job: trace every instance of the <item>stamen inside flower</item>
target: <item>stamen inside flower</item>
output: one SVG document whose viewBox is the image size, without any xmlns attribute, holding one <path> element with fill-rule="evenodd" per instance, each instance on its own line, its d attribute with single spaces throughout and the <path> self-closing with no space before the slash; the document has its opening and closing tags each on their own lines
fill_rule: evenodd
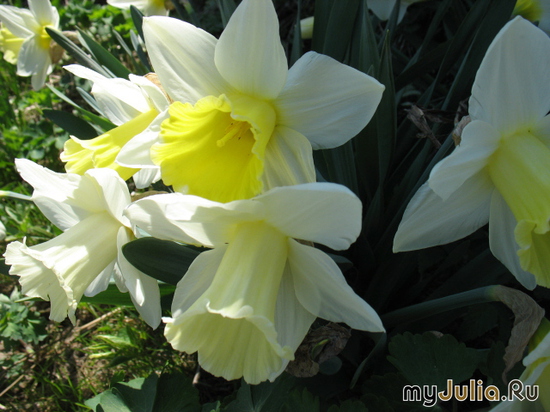
<svg viewBox="0 0 550 412">
<path fill-rule="evenodd" d="M 260 193 L 263 188 L 261 177 L 264 167 L 264 152 L 275 125 L 275 113 L 272 107 L 267 103 L 244 97 L 228 99 L 224 94 L 219 97 L 209 96 L 200 100 L 194 105 L 175 102 L 169 108 L 170 117 L 161 124 L 160 142 L 152 146 L 151 159 L 160 167 L 163 180 L 166 184 L 173 186 L 175 190 L 197 195 L 216 201 L 227 202 L 238 199 L 250 198 Z"/>
</svg>

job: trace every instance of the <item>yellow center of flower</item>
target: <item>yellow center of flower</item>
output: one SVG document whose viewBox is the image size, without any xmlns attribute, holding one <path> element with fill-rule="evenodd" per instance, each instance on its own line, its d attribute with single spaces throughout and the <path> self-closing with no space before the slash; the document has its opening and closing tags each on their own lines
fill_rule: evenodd
<svg viewBox="0 0 550 412">
<path fill-rule="evenodd" d="M 513 11 L 513 15 L 519 15 L 533 22 L 538 21 L 542 18 L 543 10 L 541 5 L 540 0 L 517 0 L 515 7 Z"/>
<path fill-rule="evenodd" d="M 5 28 L 0 28 L 0 49 L 4 54 L 4 59 L 12 64 L 17 64 L 17 58 L 20 49 L 24 41 L 24 38 L 19 38 L 12 34 L 9 30 Z"/>
<path fill-rule="evenodd" d="M 175 349 L 191 353 L 198 351 L 200 364 L 211 373 L 230 379 L 244 377 L 247 382 L 255 384 L 267 379 L 281 368 L 283 359 L 293 359 L 293 353 L 290 348 L 279 344 L 275 327 L 275 310 L 278 293 L 288 254 L 288 238 L 280 232 L 263 222 L 240 223 L 231 239 L 210 286 L 196 302 L 183 314 L 167 325 L 166 336 Z"/>
<path fill-rule="evenodd" d="M 534 274 L 537 279 L 537 283 L 544 286 L 550 286 L 550 170 L 550 149 L 528 130 L 503 137 L 497 150 L 491 157 L 488 164 L 488 172 L 493 182 L 507 203 L 518 222 L 515 231 L 516 241 L 520 247 L 518 253 L 522 268 Z"/>
<path fill-rule="evenodd" d="M 43 26 L 38 34 L 38 43 L 40 47 L 44 49 L 49 50 L 51 41 L 51 38 L 46 31 L 46 27 L 50 27 L 48 26 Z"/>
<path fill-rule="evenodd" d="M 172 185 L 175 190 L 204 197 L 215 201 L 224 202 L 254 197 L 263 190 L 261 176 L 263 172 L 265 149 L 274 129 L 275 119 L 275 112 L 268 103 L 239 95 L 229 100 L 224 94 L 219 97 L 209 96 L 200 100 L 194 105 L 175 102 L 169 108 L 169 118 L 161 124 L 160 143 L 154 145 L 151 150 L 151 157 L 154 163 L 160 166 L 163 181 L 168 185 Z"/>
<path fill-rule="evenodd" d="M 95 138 L 88 140 L 83 140 L 73 137 L 65 142 L 64 150 L 60 156 L 61 160 L 66 163 L 65 168 L 67 172 L 81 175 L 91 168 L 109 168 L 114 169 L 124 180 L 128 179 L 140 169 L 124 167 L 118 164 L 115 160 L 121 149 L 131 138 L 144 131 L 158 114 L 154 108 L 146 112 L 141 114 L 129 121 Z"/>
</svg>

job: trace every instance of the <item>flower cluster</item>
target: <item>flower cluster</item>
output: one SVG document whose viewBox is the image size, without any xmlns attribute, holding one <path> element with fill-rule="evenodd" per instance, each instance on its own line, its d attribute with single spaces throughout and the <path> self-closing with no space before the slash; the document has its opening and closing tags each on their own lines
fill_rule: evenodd
<svg viewBox="0 0 550 412">
<path fill-rule="evenodd" d="M 323 55 L 311 52 L 299 59 L 290 70 L 280 41 L 278 20 L 271 0 L 243 0 L 219 39 L 188 23 L 162 16 L 145 17 L 143 24 L 146 45 L 155 72 L 143 77 L 130 75 L 128 79 L 110 78 L 77 64 L 64 67 L 71 73 L 94 83 L 91 91 L 97 107 L 116 127 L 90 141 L 70 137 L 60 158 L 66 163 L 66 174 L 55 173 L 26 159 L 15 161 L 22 177 L 34 187 L 33 201 L 64 233 L 48 242 L 28 247 L 24 241 L 9 244 L 5 256 L 13 274 L 19 275 L 24 294 L 52 301 L 51 318 L 60 321 L 68 316 L 74 323 L 76 307 L 82 296 L 103 292 L 112 277 L 121 291 L 128 291 L 141 316 L 154 328 L 160 324 L 160 296 L 157 281 L 134 268 L 125 258 L 121 248 L 138 234 L 211 248 L 197 257 L 176 287 L 171 317 L 165 319 L 165 335 L 175 349 L 198 354 L 202 368 L 231 380 L 242 377 L 251 384 L 274 379 L 285 369 L 316 317 L 379 333 L 385 330 L 376 312 L 348 286 L 337 264 L 313 245 L 319 243 L 335 250 L 346 250 L 360 235 L 362 203 L 348 188 L 330 183 L 316 183 L 312 150 L 341 146 L 365 127 L 379 104 L 384 87 L 373 78 Z M 177 192 L 154 195 L 132 202 L 125 180 L 132 178 L 137 188 L 146 188 L 159 179 Z M 160 2 L 149 2 L 148 14 L 159 14 L 151 8 Z M 109 2 L 122 7 L 130 2 Z"/>
</svg>

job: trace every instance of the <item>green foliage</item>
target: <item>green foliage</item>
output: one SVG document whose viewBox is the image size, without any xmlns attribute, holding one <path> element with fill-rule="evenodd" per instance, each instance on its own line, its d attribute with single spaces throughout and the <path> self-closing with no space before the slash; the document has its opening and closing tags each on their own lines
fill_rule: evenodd
<svg viewBox="0 0 550 412">
<path fill-rule="evenodd" d="M 400 370 L 402 374 L 411 384 L 420 385 L 437 385 L 439 391 L 446 387 L 447 379 L 451 379 L 457 384 L 471 378 L 482 358 L 475 349 L 467 348 L 465 344 L 459 342 L 451 335 L 438 336 L 430 331 L 420 335 L 415 335 L 407 333 L 393 337 L 388 346 L 390 355 L 387 359 Z"/>
<path fill-rule="evenodd" d="M 6 349 L 11 349 L 16 345 L 20 345 L 21 342 L 37 344 L 47 337 L 45 328 L 46 322 L 44 318 L 37 312 L 30 309 L 28 305 L 18 302 L 22 297 L 18 290 L 14 289 L 10 296 L 0 294 L 0 340 Z"/>
<path fill-rule="evenodd" d="M 189 412 L 198 412 L 200 408 L 198 400 L 198 392 L 191 386 L 189 378 L 181 374 L 163 374 L 159 377 L 154 373 L 146 378 L 139 378 L 126 383 L 117 383 L 107 391 L 86 402 L 87 406 L 98 412 L 164 412 L 168 411 Z"/>
</svg>

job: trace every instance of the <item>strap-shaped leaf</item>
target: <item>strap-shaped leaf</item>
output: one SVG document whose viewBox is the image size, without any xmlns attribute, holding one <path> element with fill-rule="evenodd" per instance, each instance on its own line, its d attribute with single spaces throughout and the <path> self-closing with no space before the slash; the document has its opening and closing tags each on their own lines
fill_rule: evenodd
<svg viewBox="0 0 550 412">
<path fill-rule="evenodd" d="M 96 60 L 102 65 L 112 72 L 116 77 L 128 79 L 130 72 L 121 62 L 106 49 L 98 43 L 86 33 L 79 29 L 79 35 L 84 45 Z"/>
<path fill-rule="evenodd" d="M 195 249 L 170 241 L 157 239 L 152 237 L 148 237 L 135 240 L 125 245 L 122 250 L 127 260 L 139 270 L 152 277 L 161 281 L 174 285 L 183 277 L 189 266 L 200 252 Z"/>
<path fill-rule="evenodd" d="M 49 36 L 71 55 L 78 63 L 91 69 L 107 77 L 112 77 L 112 75 L 83 51 L 73 42 L 62 33 L 46 26 L 46 30 Z"/>
<path fill-rule="evenodd" d="M 58 110 L 44 109 L 43 114 L 50 120 L 70 134 L 82 139 L 90 139 L 96 137 L 98 134 L 94 127 L 84 120 L 75 116 L 68 112 Z"/>
</svg>

